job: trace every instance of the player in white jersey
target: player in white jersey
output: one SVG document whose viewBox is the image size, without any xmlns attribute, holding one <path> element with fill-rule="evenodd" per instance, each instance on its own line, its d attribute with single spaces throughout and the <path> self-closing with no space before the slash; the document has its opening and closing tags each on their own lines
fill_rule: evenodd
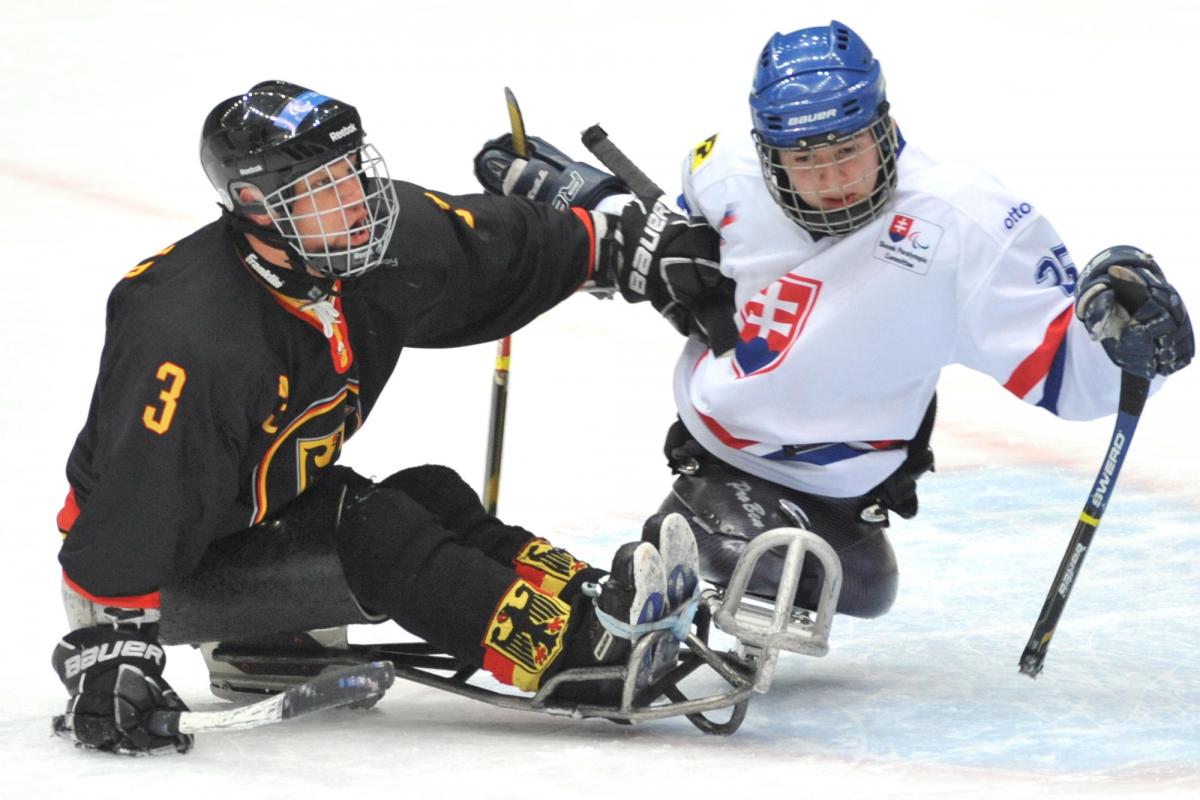
<svg viewBox="0 0 1200 800">
<path fill-rule="evenodd" d="M 889 610 L 897 589 L 896 561 L 885 531 L 889 509 L 908 519 L 917 512 L 916 480 L 934 464 L 929 445 L 940 368 L 958 363 L 991 376 L 1016 396 L 1067 419 L 1092 419 L 1116 410 L 1121 368 L 1157 380 L 1189 363 L 1195 347 L 1184 303 L 1149 255 L 1130 247 L 1110 248 L 1094 258 L 1081 278 L 1060 235 L 1030 202 L 976 169 L 937 162 L 907 143 L 891 119 L 879 62 L 852 29 L 834 23 L 773 36 L 760 54 L 750 101 L 754 129 L 707 138 L 686 157 L 681 204 L 696 223 L 720 232 L 720 271 L 736 282 L 738 340 L 732 352 L 718 356 L 701 341 L 689 341 L 675 369 L 675 397 L 680 419 L 669 435 L 665 451 L 678 478 L 660 512 L 679 511 L 694 522 L 705 578 L 723 584 L 749 538 L 780 525 L 802 525 L 831 542 L 844 564 L 840 612 L 869 618 Z M 797 602 L 811 608 L 823 575 L 814 558 L 806 565 Z M 760 564 L 750 590 L 775 595 L 779 564 Z M 623 195 L 602 201 L 605 211 L 630 199 Z M 656 256 L 663 263 L 672 245 L 663 244 Z"/>
</svg>

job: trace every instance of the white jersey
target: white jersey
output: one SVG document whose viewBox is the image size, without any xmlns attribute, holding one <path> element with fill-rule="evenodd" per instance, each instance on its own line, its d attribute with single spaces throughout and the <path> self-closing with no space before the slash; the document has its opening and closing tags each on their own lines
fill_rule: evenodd
<svg viewBox="0 0 1200 800">
<path fill-rule="evenodd" d="M 868 226 L 844 237 L 816 239 L 790 220 L 769 195 L 750 135 L 706 139 L 684 162 L 683 205 L 722 234 L 721 271 L 737 283 L 739 341 L 732 355 L 718 359 L 696 342 L 688 342 L 675 371 L 675 395 L 679 414 L 693 436 L 713 454 L 744 471 L 802 491 L 833 497 L 859 496 L 871 490 L 899 466 L 933 396 L 942 366 L 958 363 L 991 376 L 1016 396 L 1068 419 L 1091 419 L 1115 411 L 1121 374 L 1072 313 L 1076 268 L 1060 236 L 1030 203 L 975 168 L 938 163 L 906 144 L 898 157 L 898 186 L 886 211 Z"/>
</svg>

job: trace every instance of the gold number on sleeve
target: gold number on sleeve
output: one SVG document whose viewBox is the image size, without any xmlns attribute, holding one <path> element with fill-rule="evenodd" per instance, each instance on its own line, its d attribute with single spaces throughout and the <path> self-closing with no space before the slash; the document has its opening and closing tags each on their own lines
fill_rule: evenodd
<svg viewBox="0 0 1200 800">
<path fill-rule="evenodd" d="M 167 383 L 166 388 L 159 392 L 160 407 L 149 405 L 145 406 L 142 417 L 144 427 L 157 434 L 163 435 L 170 429 L 176 409 L 177 403 L 186 381 L 186 371 L 181 367 L 169 361 L 164 363 L 157 369 L 156 378 Z"/>
<path fill-rule="evenodd" d="M 475 228 L 475 221 L 473 215 L 470 211 L 463 209 L 455 209 L 446 201 L 431 192 L 425 192 L 425 196 L 429 198 L 443 211 L 451 211 L 464 220 L 468 227 Z"/>
</svg>

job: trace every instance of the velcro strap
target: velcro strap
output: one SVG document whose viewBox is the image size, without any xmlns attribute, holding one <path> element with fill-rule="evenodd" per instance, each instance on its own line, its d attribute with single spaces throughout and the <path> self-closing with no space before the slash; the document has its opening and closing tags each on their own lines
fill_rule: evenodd
<svg viewBox="0 0 1200 800">
<path fill-rule="evenodd" d="M 700 597 L 699 585 L 697 585 L 692 598 L 670 614 L 656 621 L 634 624 L 620 620 L 601 609 L 597 601 L 600 590 L 597 584 L 584 584 L 583 592 L 593 598 L 596 617 L 604 628 L 615 637 L 633 641 L 649 633 L 666 630 L 671 631 L 675 639 L 682 642 L 687 638 L 699 607 Z"/>
</svg>

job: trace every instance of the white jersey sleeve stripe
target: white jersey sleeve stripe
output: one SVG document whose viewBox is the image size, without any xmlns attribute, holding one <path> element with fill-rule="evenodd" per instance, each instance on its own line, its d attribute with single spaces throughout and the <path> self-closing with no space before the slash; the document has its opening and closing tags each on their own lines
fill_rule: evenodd
<svg viewBox="0 0 1200 800">
<path fill-rule="evenodd" d="M 1048 378 L 1056 361 L 1061 361 L 1060 355 L 1065 344 L 1067 328 L 1073 316 L 1073 308 L 1069 306 L 1060 313 L 1050 324 L 1040 345 L 1018 365 L 1004 385 L 1005 389 L 1024 400 L 1036 386 Z M 1056 383 L 1061 383 L 1061 363 L 1060 365 Z M 1048 393 L 1043 390 L 1043 400 Z M 1053 393 L 1057 397 L 1057 386 Z"/>
</svg>

